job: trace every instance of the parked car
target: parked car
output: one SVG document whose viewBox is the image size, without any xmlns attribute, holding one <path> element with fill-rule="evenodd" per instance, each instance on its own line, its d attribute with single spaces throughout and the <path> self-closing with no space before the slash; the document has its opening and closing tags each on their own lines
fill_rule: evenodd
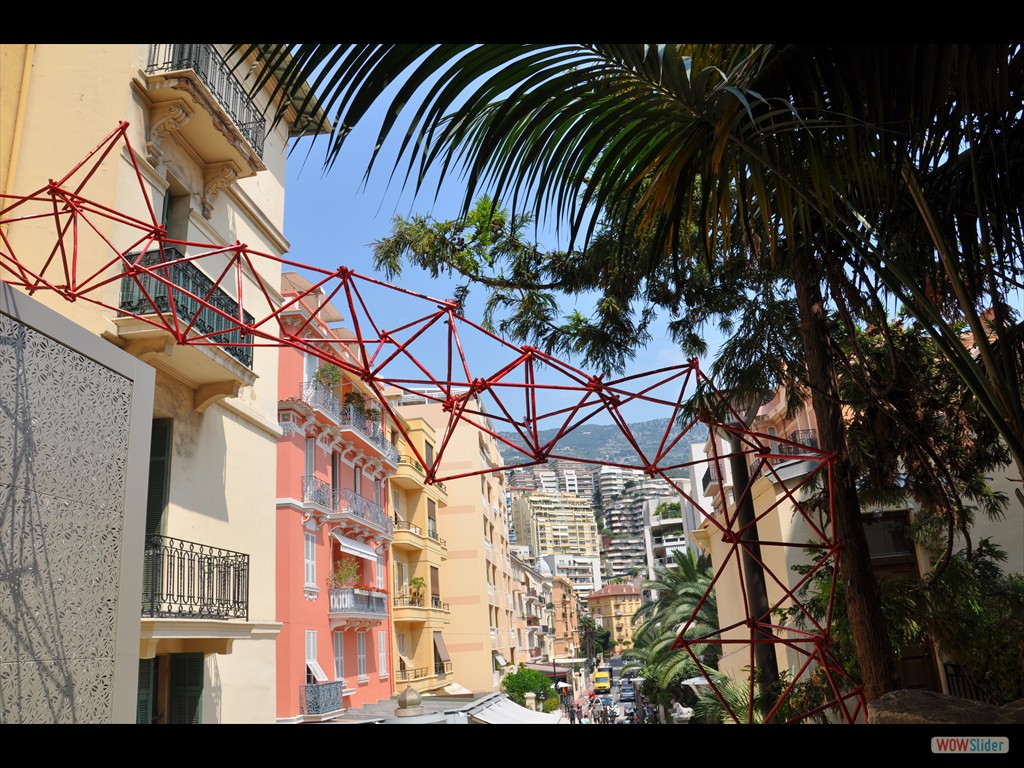
<svg viewBox="0 0 1024 768">
<path fill-rule="evenodd" d="M 635 691 L 632 685 L 624 682 L 620 685 L 619 698 L 621 702 L 635 702 Z"/>
</svg>

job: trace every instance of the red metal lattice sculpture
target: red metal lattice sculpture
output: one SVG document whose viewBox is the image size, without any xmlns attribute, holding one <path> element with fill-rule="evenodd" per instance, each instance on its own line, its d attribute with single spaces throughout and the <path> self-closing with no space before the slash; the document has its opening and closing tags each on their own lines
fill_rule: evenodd
<svg viewBox="0 0 1024 768">
<path fill-rule="evenodd" d="M 237 355 L 255 347 L 287 345 L 319 357 L 367 383 L 392 417 L 384 388 L 416 393 L 441 404 L 450 419 L 431 462 L 408 442 L 432 482 L 542 463 L 551 458 L 575 458 L 558 454 L 558 441 L 600 414 L 608 414 L 636 454 L 635 462 L 618 465 L 663 478 L 699 510 L 719 545 L 714 579 L 701 603 L 726 579 L 737 583 L 742 618 L 703 635 L 692 631 L 696 613 L 680 626 L 675 647 L 686 651 L 735 722 L 754 721 L 754 673 L 746 681 L 749 705 L 737 706 L 708 662 L 708 647 L 717 647 L 718 655 L 745 652 L 747 671 L 756 669 L 761 646 L 788 657 L 790 671 L 764 720 L 798 720 L 823 714 L 849 722 L 865 717 L 863 696 L 829 647 L 838 540 L 798 499 L 810 478 L 820 476 L 827 487 L 831 477 L 832 456 L 816 448 L 750 430 L 701 371 L 697 361 L 612 380 L 592 376 L 533 347 L 513 345 L 462 316 L 456 303 L 386 284 L 343 267 L 331 271 L 251 250 L 242 243 L 224 247 L 170 239 L 157 218 L 123 122 L 66 175 L 26 195 L 0 197 L 0 276 L 25 292 L 51 291 L 70 302 L 87 301 L 169 332 L 179 345 L 218 345 Z M 669 452 L 701 421 L 718 436 L 707 459 L 709 476 L 725 478 L 735 470 L 732 507 L 704 510 L 669 473 L 696 463 L 669 463 Z M 494 437 L 510 460 L 504 466 L 444 476 L 445 452 L 454 430 L 466 422 Z M 130 160 L 139 185 L 138 217 L 89 199 L 84 192 L 103 164 L 119 147 Z M 626 419 L 631 405 L 642 403 L 662 407 L 669 423 L 653 456 L 644 454 Z M 757 540 L 756 523 L 783 506 L 813 534 L 812 542 Z M 314 342 L 303 335 L 329 301 L 346 308 L 354 338 Z M 384 328 L 363 293 L 370 286 L 393 292 L 415 310 L 413 319 Z M 263 274 L 279 274 L 281 266 L 300 268 L 312 276 L 310 290 L 275 302 L 279 286 L 265 283 Z M 831 591 L 824 620 L 815 616 L 799 593 L 814 575 L 831 574 Z M 48 228 L 55 245 L 46 253 L 16 254 L 13 234 L 18 228 Z M 785 553 L 804 549 L 816 552 L 815 568 L 791 585 Z M 505 361 L 482 371 L 463 348 L 468 339 L 490 345 Z M 796 711 L 792 693 L 813 677 L 824 694 L 815 705 Z M 750 511 L 759 476 L 770 478 L 773 497 L 755 514 Z M 699 386 L 710 406 L 701 417 L 685 416 L 684 404 Z M 753 601 L 746 580 L 751 572 L 762 572 L 769 603 Z M 790 483 L 778 473 L 780 460 L 804 462 L 800 482 Z M 203 263 L 204 282 L 184 284 L 176 269 Z M 312 309 L 299 327 L 283 318 L 299 304 Z M 549 410 L 544 401 L 556 396 L 564 405 Z M 541 431 L 553 428 L 557 437 L 541 442 Z M 235 299 L 228 304 L 213 299 L 223 291 Z M 498 429 L 517 434 L 519 443 L 504 438 Z M 726 414 L 724 423 L 714 423 L 710 413 Z M 322 291 L 323 301 L 309 301 L 312 293 Z"/>
</svg>

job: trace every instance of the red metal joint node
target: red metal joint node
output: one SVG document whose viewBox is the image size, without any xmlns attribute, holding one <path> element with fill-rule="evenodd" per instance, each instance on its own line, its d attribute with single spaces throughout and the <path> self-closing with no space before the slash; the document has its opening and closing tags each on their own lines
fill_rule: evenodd
<svg viewBox="0 0 1024 768">
<path fill-rule="evenodd" d="M 354 270 L 348 267 L 343 266 L 339 266 L 335 273 L 338 277 L 344 281 L 346 280 L 354 274 Z"/>
<path fill-rule="evenodd" d="M 728 543 L 732 544 L 738 542 L 739 538 L 738 534 L 734 531 L 730 530 L 727 530 L 722 532 L 722 540 L 724 543 Z"/>
</svg>

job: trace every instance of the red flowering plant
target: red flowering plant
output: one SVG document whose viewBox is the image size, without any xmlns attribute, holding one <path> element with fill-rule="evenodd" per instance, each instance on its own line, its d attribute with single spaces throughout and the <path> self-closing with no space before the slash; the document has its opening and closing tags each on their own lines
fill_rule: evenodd
<svg viewBox="0 0 1024 768">
<path fill-rule="evenodd" d="M 389 593 L 386 588 L 375 586 L 377 585 L 363 584 L 356 584 L 354 588 L 360 590 L 378 593 L 386 595 Z"/>
</svg>

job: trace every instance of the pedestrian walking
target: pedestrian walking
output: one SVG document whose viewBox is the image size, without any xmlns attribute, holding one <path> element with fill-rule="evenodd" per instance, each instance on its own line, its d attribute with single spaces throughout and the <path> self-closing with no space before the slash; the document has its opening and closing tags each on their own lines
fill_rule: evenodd
<svg viewBox="0 0 1024 768">
<path fill-rule="evenodd" d="M 575 724 L 577 715 L 575 707 L 570 704 L 568 707 L 568 715 L 570 724 Z"/>
</svg>

